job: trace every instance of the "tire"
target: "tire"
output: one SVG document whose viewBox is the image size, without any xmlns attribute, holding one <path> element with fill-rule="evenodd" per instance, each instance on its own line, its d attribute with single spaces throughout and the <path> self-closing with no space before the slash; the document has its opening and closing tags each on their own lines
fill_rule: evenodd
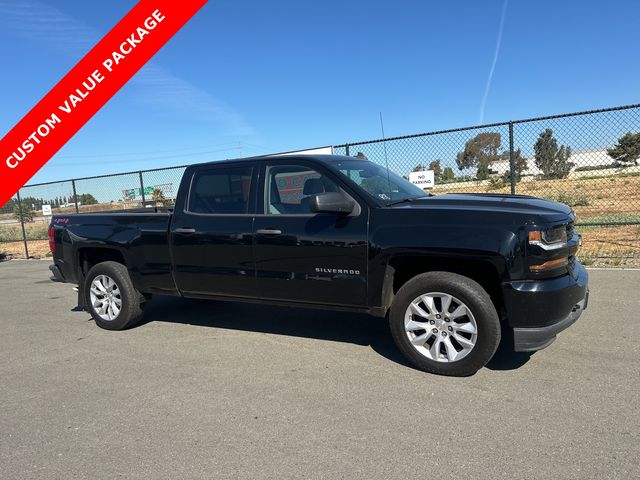
<svg viewBox="0 0 640 480">
<path fill-rule="evenodd" d="M 140 321 L 143 315 L 143 307 L 144 298 L 134 287 L 126 267 L 118 262 L 107 261 L 94 265 L 86 276 L 84 285 L 88 310 L 99 327 L 109 330 L 122 330 Z M 112 308 L 100 309 L 105 303 L 102 299 L 107 300 L 107 305 L 111 300 Z M 101 284 L 104 290 L 99 287 L 95 282 Z M 109 285 L 116 286 L 109 289 Z M 111 296 L 107 295 L 110 290 Z"/>
<path fill-rule="evenodd" d="M 394 340 L 399 349 L 412 365 L 419 369 L 430 373 L 452 376 L 471 376 L 487 364 L 494 354 L 500 342 L 501 334 L 500 321 L 494 305 L 489 295 L 478 283 L 464 276 L 448 272 L 428 272 L 414 277 L 401 287 L 394 298 L 389 314 L 390 329 Z M 443 309 L 448 306 L 446 313 Z"/>
</svg>

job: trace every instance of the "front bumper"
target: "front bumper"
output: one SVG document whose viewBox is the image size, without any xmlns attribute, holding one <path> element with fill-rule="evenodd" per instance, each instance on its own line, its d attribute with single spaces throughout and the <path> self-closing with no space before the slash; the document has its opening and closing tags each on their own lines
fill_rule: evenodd
<svg viewBox="0 0 640 480">
<path fill-rule="evenodd" d="M 535 351 L 546 347 L 554 341 L 558 333 L 573 324 L 587 307 L 589 291 L 588 286 L 588 274 L 580 263 L 576 262 L 571 274 L 553 279 L 511 282 L 503 286 L 503 291 L 508 320 L 514 332 L 514 351 Z"/>
<path fill-rule="evenodd" d="M 570 326 L 580 317 L 583 311 L 587 308 L 589 292 L 588 289 L 583 300 L 576 304 L 569 315 L 564 319 L 554 324 L 543 327 L 523 328 L 514 328 L 514 350 L 518 352 L 530 352 L 540 350 L 548 346 L 556 339 L 556 335 Z"/>
</svg>

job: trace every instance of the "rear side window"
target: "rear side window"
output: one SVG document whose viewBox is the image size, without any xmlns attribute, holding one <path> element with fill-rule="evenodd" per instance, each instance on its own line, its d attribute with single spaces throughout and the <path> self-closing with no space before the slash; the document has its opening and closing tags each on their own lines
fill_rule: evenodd
<svg viewBox="0 0 640 480">
<path fill-rule="evenodd" d="M 252 171 L 252 167 L 229 167 L 202 171 L 195 174 L 192 182 L 188 208 L 189 212 L 209 214 L 246 214 L 248 210 Z"/>
</svg>

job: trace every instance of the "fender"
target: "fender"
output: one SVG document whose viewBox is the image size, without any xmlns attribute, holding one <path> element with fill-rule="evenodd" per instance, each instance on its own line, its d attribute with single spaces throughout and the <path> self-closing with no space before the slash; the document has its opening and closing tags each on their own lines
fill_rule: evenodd
<svg viewBox="0 0 640 480">
<path fill-rule="evenodd" d="M 472 266 L 476 269 L 485 264 L 494 270 L 497 277 L 495 287 L 499 288 L 501 282 L 510 280 L 511 270 L 519 268 L 517 264 L 522 256 L 519 252 L 521 242 L 517 235 L 508 230 L 491 227 L 481 227 L 473 225 L 451 226 L 441 230 L 434 230 L 433 226 L 419 225 L 394 226 L 388 225 L 372 231 L 369 278 L 369 305 L 388 308 L 392 301 L 400 277 L 406 281 L 413 276 L 423 272 L 443 269 L 463 272 Z M 406 269 L 411 273 L 409 278 L 405 278 L 407 274 Z"/>
</svg>

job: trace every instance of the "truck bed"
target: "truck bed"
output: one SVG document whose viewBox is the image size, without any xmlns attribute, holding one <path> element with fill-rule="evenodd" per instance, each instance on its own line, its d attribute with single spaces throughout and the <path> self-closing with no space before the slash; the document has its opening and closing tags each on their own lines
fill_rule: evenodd
<svg viewBox="0 0 640 480">
<path fill-rule="evenodd" d="M 135 210 L 96 212 L 65 215 L 53 215 L 52 222 L 55 237 L 59 239 L 58 248 L 62 248 L 61 257 L 67 259 L 74 259 L 81 265 L 82 259 L 88 255 L 100 255 L 101 250 L 111 249 L 121 252 L 122 257 L 126 259 L 131 274 L 139 283 L 141 291 L 153 291 L 167 293 L 175 293 L 175 288 L 171 273 L 171 260 L 169 241 L 169 227 L 172 216 L 170 209 L 143 208 Z M 76 279 L 77 273 L 72 267 L 70 261 L 68 269 L 62 266 L 62 274 L 69 279 Z"/>
</svg>

